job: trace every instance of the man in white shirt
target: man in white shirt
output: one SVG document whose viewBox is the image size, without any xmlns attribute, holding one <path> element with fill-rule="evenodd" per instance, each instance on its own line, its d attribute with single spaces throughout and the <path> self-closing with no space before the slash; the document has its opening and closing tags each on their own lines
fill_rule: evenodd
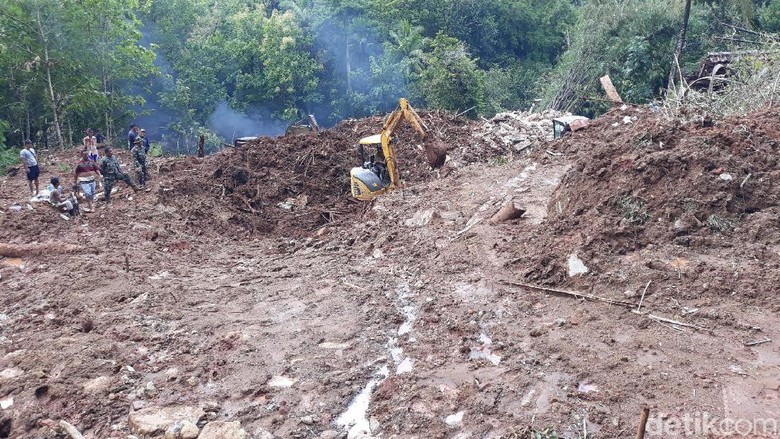
<svg viewBox="0 0 780 439">
<path fill-rule="evenodd" d="M 30 140 L 25 140 L 24 149 L 20 152 L 20 156 L 22 164 L 25 170 L 31 194 L 33 197 L 38 195 L 39 191 L 39 187 L 38 180 L 40 172 L 37 159 L 37 155 L 33 147 L 33 142 Z"/>
<path fill-rule="evenodd" d="M 97 140 L 92 131 L 91 128 L 87 128 L 85 133 L 86 135 L 83 139 L 83 146 L 87 151 L 90 159 L 96 163 L 98 162 L 99 156 L 97 145 Z"/>
</svg>

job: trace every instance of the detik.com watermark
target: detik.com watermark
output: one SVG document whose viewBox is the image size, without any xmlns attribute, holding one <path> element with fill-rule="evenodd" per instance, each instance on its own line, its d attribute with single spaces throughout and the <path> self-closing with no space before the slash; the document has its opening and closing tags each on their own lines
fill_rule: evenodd
<svg viewBox="0 0 780 439">
<path fill-rule="evenodd" d="M 661 413 L 649 416 L 646 426 L 646 433 L 647 437 L 678 438 L 689 437 L 693 438 L 706 437 L 764 437 L 769 438 L 780 437 L 780 422 L 775 418 L 754 417 L 750 419 L 746 418 L 739 418 L 719 417 L 706 412 L 694 412 L 680 416 L 666 415 Z"/>
</svg>

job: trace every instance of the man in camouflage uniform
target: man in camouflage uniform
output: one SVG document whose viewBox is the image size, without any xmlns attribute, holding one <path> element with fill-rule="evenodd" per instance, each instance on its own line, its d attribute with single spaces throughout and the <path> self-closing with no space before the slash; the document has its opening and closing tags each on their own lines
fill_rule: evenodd
<svg viewBox="0 0 780 439">
<path fill-rule="evenodd" d="M 144 188 L 148 177 L 148 171 L 147 167 L 146 154 L 143 142 L 143 138 L 137 137 L 133 147 L 131 150 L 131 155 L 133 159 L 138 182 L 140 187 Z"/>
<path fill-rule="evenodd" d="M 139 189 L 128 175 L 122 172 L 117 158 L 114 156 L 110 147 L 105 148 L 104 156 L 101 160 L 100 167 L 100 171 L 103 177 L 104 197 L 106 203 L 110 202 L 110 196 L 114 183 L 118 180 L 123 181 L 137 192 Z"/>
</svg>

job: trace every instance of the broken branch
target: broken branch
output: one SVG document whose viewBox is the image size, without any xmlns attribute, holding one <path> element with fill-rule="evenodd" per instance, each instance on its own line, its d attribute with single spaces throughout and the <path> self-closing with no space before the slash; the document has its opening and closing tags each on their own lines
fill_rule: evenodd
<svg viewBox="0 0 780 439">
<path fill-rule="evenodd" d="M 707 328 L 673 320 L 651 314 L 648 314 L 647 317 L 653 320 L 683 327 L 686 327 L 703 331 L 711 331 Z"/>
<path fill-rule="evenodd" d="M 650 412 L 649 408 L 643 408 L 640 417 L 640 421 L 636 437 L 636 439 L 644 439 L 645 436 L 646 426 L 649 416 L 649 412 Z"/>
<path fill-rule="evenodd" d="M 652 281 L 653 280 L 649 280 L 643 292 L 639 303 L 636 310 L 638 312 L 640 312 L 641 307 L 647 291 Z"/>
<path fill-rule="evenodd" d="M 770 343 L 772 340 L 768 338 L 761 340 L 757 340 L 749 342 L 747 342 L 744 344 L 745 346 L 750 347 L 756 346 L 767 343 Z"/>
<path fill-rule="evenodd" d="M 618 300 L 616 300 L 588 294 L 557 289 L 518 282 L 507 281 L 503 280 L 502 283 L 509 285 L 534 289 L 551 293 L 561 295 L 582 299 L 607 303 L 612 305 L 621 306 L 629 308 L 635 308 L 637 304 Z"/>
</svg>

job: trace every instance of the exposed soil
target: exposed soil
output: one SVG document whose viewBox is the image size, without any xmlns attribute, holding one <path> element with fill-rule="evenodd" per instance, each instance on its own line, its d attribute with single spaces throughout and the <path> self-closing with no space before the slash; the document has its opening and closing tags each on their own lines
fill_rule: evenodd
<svg viewBox="0 0 780 439">
<path fill-rule="evenodd" d="M 485 133 L 507 119 L 475 123 L 437 113 L 423 113 L 429 136 L 422 140 L 408 126 L 399 132 L 397 147 L 405 187 L 366 205 L 349 200 L 348 171 L 357 164 L 356 141 L 379 130 L 383 118 L 348 121 L 322 134 L 268 139 L 201 159 L 191 157 L 152 159 L 152 192 L 136 194 L 122 186 L 109 207 L 66 222 L 45 205 L 27 203 L 23 175 L 0 179 L 0 245 L 0 378 L 0 438 L 63 438 L 53 421 L 68 420 L 88 438 L 125 438 L 132 434 L 128 414 L 174 406 L 202 407 L 208 420 L 239 421 L 252 438 L 414 437 L 507 438 L 567 437 L 634 438 L 641 407 L 651 407 L 650 437 L 776 437 L 757 430 L 746 436 L 721 429 L 701 432 L 702 419 L 780 419 L 780 331 L 776 287 L 780 257 L 777 216 L 777 112 L 769 111 L 707 125 L 668 123 L 644 108 L 613 111 L 563 140 L 499 141 Z M 43 153 L 42 182 L 74 161 L 72 151 Z M 527 283 L 637 304 L 636 310 L 518 285 Z M 510 200 L 527 210 L 522 219 L 496 224 L 488 220 Z M 425 149 L 447 148 L 450 160 L 439 170 L 428 167 Z M 670 432 L 668 421 L 698 419 L 699 430 Z M 588 272 L 569 277 L 570 256 L 575 255 Z"/>
</svg>

